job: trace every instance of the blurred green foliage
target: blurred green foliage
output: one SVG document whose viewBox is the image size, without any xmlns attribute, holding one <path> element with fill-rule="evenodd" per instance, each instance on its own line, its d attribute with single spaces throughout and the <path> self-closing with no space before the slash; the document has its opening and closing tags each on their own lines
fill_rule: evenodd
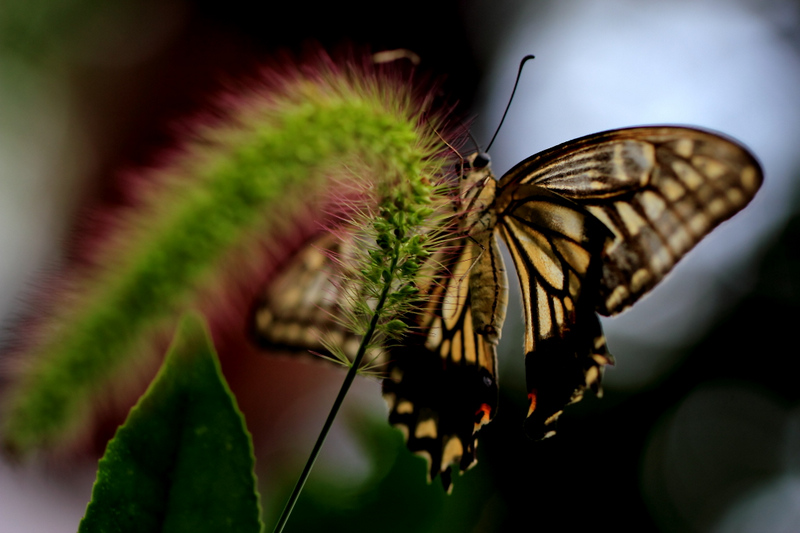
<svg viewBox="0 0 800 533">
<path fill-rule="evenodd" d="M 118 9 L 136 3 L 131 0 L 112 0 L 104 2 L 93 0 L 4 0 L 0 13 L 0 53 L 7 54 L 30 63 L 37 63 L 61 52 L 71 41 L 84 35 L 92 30 L 92 22 L 96 20 L 98 13 L 113 7 Z"/>
</svg>

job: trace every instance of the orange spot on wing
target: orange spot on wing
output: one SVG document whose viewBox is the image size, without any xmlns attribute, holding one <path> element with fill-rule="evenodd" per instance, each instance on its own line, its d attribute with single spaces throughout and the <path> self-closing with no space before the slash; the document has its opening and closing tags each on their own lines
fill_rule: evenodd
<svg viewBox="0 0 800 533">
<path fill-rule="evenodd" d="M 484 402 L 476 412 L 475 432 L 481 427 L 489 422 L 491 418 L 491 407 Z"/>
<path fill-rule="evenodd" d="M 537 398 L 537 389 L 533 389 L 528 393 L 528 397 L 530 401 L 529 411 L 527 416 L 529 416 L 534 412 L 536 408 Z"/>
</svg>

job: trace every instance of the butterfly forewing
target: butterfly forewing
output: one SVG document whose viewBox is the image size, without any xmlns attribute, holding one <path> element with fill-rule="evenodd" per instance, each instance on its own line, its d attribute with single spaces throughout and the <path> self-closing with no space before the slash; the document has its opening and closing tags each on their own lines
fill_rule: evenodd
<svg viewBox="0 0 800 533">
<path fill-rule="evenodd" d="M 609 131 L 578 139 L 533 156 L 516 166 L 501 179 L 500 188 L 512 188 L 525 184 L 536 184 L 580 204 L 613 232 L 614 238 L 605 245 L 597 309 L 601 314 L 612 315 L 622 311 L 651 289 L 670 271 L 677 261 L 718 224 L 730 217 L 747 204 L 761 184 L 762 174 L 758 163 L 748 151 L 733 141 L 705 131 L 679 127 L 644 127 Z"/>
<path fill-rule="evenodd" d="M 353 312 L 353 300 L 359 297 L 360 288 L 353 278 L 351 261 L 353 240 L 345 236 L 326 233 L 313 239 L 293 257 L 277 277 L 268 286 L 255 306 L 251 325 L 253 338 L 261 347 L 303 353 L 313 352 L 328 357 L 334 357 L 329 348 L 333 347 L 351 360 L 355 357 L 361 340 L 343 324 L 343 317 Z M 362 367 L 379 367 L 384 361 L 385 355 L 380 348 L 373 348 L 368 352 Z"/>
</svg>

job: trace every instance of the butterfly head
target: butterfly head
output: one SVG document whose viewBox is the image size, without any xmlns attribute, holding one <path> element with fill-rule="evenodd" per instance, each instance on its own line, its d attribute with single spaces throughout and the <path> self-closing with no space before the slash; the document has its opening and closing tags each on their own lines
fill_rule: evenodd
<svg viewBox="0 0 800 533">
<path fill-rule="evenodd" d="M 467 156 L 467 157 L 464 161 L 464 165 L 465 169 L 477 169 L 490 168 L 491 164 L 491 159 L 490 155 L 486 152 L 481 151 L 477 151 Z"/>
<path fill-rule="evenodd" d="M 489 153 L 478 151 L 469 155 L 462 160 L 459 170 L 459 189 L 462 208 L 462 211 L 468 211 L 476 208 L 475 201 L 486 188 L 487 184 L 495 181 L 491 168 L 491 159 Z"/>
</svg>

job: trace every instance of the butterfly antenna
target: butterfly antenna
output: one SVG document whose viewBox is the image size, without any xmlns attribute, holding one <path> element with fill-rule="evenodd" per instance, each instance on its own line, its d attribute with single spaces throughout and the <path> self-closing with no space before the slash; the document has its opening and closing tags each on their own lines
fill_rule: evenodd
<svg viewBox="0 0 800 533">
<path fill-rule="evenodd" d="M 532 59 L 536 56 L 531 55 L 527 55 L 522 59 L 520 63 L 518 72 L 513 89 L 506 108 L 501 119 L 499 124 L 491 140 L 486 149 L 486 152 L 488 152 L 496 137 L 504 121 L 509 110 L 511 104 L 519 82 L 524 65 L 528 60 Z"/>
</svg>

